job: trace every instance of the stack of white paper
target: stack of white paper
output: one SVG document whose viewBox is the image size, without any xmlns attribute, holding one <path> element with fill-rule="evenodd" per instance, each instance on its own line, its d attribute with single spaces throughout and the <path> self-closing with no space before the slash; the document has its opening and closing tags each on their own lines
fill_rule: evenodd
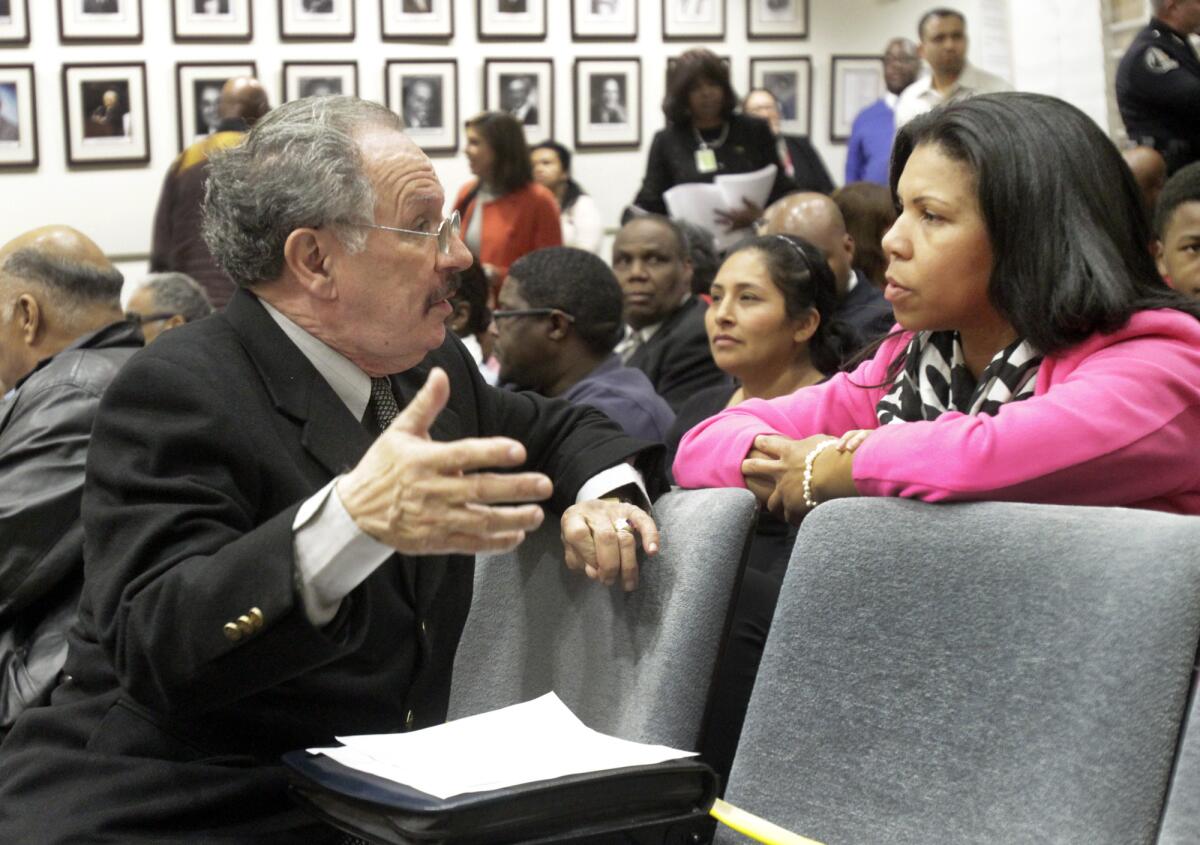
<svg viewBox="0 0 1200 845">
<path fill-rule="evenodd" d="M 775 180 L 777 168 L 773 163 L 757 171 L 746 173 L 717 175 L 713 183 L 686 183 L 675 186 L 665 192 L 663 196 L 671 217 L 687 220 L 712 233 L 717 243 L 717 249 L 723 251 L 748 233 L 742 230 L 735 231 L 719 221 L 716 212 L 728 212 L 742 208 L 745 200 L 764 208 Z"/>
<path fill-rule="evenodd" d="M 465 793 L 491 790 L 574 774 L 652 764 L 696 755 L 690 752 L 609 737 L 587 727 L 551 692 L 535 700 L 411 733 L 337 737 L 344 747 L 308 749 L 312 753 L 321 753 L 346 766 L 404 784 L 441 799 Z"/>
</svg>

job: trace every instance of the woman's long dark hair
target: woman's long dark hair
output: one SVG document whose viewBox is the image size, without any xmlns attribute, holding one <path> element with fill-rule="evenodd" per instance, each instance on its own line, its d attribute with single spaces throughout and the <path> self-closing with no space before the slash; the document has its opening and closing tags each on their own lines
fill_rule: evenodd
<svg viewBox="0 0 1200 845">
<path fill-rule="evenodd" d="M 475 130 L 492 149 L 494 157 L 494 164 L 489 186 L 502 196 L 532 183 L 532 169 L 529 151 L 522 126 L 515 118 L 505 112 L 485 112 L 465 121 L 466 128 Z"/>
<path fill-rule="evenodd" d="M 689 93 L 702 78 L 723 88 L 722 119 L 728 121 L 738 105 L 738 99 L 731 85 L 729 69 L 721 59 L 709 50 L 702 48 L 694 48 L 680 55 L 671 71 L 662 108 L 667 121 L 674 126 L 690 127 L 692 119 L 689 103 Z"/>
<path fill-rule="evenodd" d="M 1094 333 L 1116 331 L 1138 310 L 1169 307 L 1200 317 L 1200 307 L 1164 285 L 1149 251 L 1150 227 L 1137 185 L 1115 146 L 1091 119 L 1072 105 L 1048 96 L 1024 93 L 982 95 L 938 108 L 902 127 L 894 141 L 889 180 L 893 195 L 908 159 L 918 146 L 930 144 L 971 170 L 994 257 L 988 296 L 998 313 L 1038 350 L 1049 355 L 1075 345 Z"/>
<path fill-rule="evenodd" d="M 835 279 L 821 251 L 804 239 L 790 235 L 768 235 L 751 238 L 739 244 L 725 260 L 744 250 L 755 250 L 762 256 L 770 279 L 783 296 L 787 315 L 792 320 L 802 319 L 810 309 L 815 309 L 820 318 L 817 329 L 807 343 L 810 359 L 818 371 L 827 376 L 837 372 L 855 347 L 853 329 L 833 316 L 838 304 Z"/>
</svg>

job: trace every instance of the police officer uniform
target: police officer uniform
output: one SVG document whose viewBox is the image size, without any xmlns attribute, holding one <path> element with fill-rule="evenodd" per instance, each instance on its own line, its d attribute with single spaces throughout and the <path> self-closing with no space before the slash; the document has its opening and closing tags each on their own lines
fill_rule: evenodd
<svg viewBox="0 0 1200 845">
<path fill-rule="evenodd" d="M 1151 18 L 1149 25 L 1139 32 L 1120 63 L 1116 78 L 1116 95 L 1120 112 L 1130 138 L 1138 144 L 1154 148 L 1164 155 L 1170 173 L 1191 162 L 1200 159 L 1200 59 L 1185 35 L 1174 30 L 1156 18 Z"/>
</svg>

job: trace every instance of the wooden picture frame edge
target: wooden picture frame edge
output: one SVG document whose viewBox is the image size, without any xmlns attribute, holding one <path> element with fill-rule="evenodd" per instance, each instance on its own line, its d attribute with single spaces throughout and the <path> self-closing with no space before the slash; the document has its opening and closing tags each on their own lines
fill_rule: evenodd
<svg viewBox="0 0 1200 845">
<path fill-rule="evenodd" d="M 808 55 L 798 56 L 751 56 L 749 62 L 749 74 L 747 90 L 756 88 L 754 72 L 755 64 L 759 62 L 774 62 L 778 61 L 799 62 L 807 66 L 807 89 L 805 107 L 806 114 L 805 121 L 806 133 L 804 137 L 812 138 L 813 129 L 813 105 L 812 101 L 813 87 L 813 64 L 812 57 Z"/>
<path fill-rule="evenodd" d="M 578 33 L 577 29 L 575 0 L 571 0 L 570 8 L 571 14 L 571 41 L 584 43 L 591 42 L 612 42 L 616 43 L 627 42 L 636 42 L 638 38 L 639 24 L 639 0 L 633 0 L 633 18 L 634 30 L 632 34 L 626 35 L 583 35 Z"/>
<path fill-rule="evenodd" d="M 139 62 L 95 62 L 63 63 L 61 67 L 62 87 L 62 106 L 64 122 L 65 148 L 68 170 L 114 169 L 112 167 L 148 165 L 151 159 L 151 143 L 149 133 L 149 110 L 147 65 L 145 61 Z M 144 156 L 133 158 L 119 158 L 89 161 L 75 161 L 72 156 L 73 151 L 69 110 L 70 104 L 68 82 L 68 70 L 75 68 L 95 68 L 97 67 L 111 67 L 134 68 L 140 70 L 142 86 L 143 114 L 146 139 Z"/>
<path fill-rule="evenodd" d="M 280 43 L 299 43 L 340 42 L 347 41 L 352 42 L 356 39 L 357 27 L 357 13 L 356 0 L 346 0 L 350 5 L 350 32 L 333 34 L 286 34 L 284 30 L 284 5 L 287 0 L 278 0 L 277 9 L 277 19 Z"/>
<path fill-rule="evenodd" d="M 796 0 L 796 2 L 803 3 L 803 33 L 798 35 L 785 33 L 777 34 L 770 33 L 762 34 L 753 33 L 752 13 L 750 7 L 746 6 L 746 37 L 748 41 L 784 41 L 797 40 L 806 41 L 810 38 L 811 26 L 811 9 L 810 0 Z"/>
<path fill-rule="evenodd" d="M 292 66 L 307 66 L 311 67 L 322 66 L 334 66 L 341 67 L 349 65 L 353 68 L 354 90 L 354 96 L 358 95 L 360 84 L 359 70 L 357 60 L 320 60 L 310 61 L 286 60 L 282 62 L 280 73 L 280 102 L 287 102 L 287 76 L 288 68 Z"/>
<path fill-rule="evenodd" d="M 430 158 L 456 155 L 459 149 L 459 126 L 462 120 L 459 98 L 458 69 L 458 61 L 456 56 L 443 59 L 422 58 L 418 59 L 386 59 L 383 66 L 384 82 L 384 93 L 383 104 L 390 109 L 391 97 L 391 76 L 390 69 L 392 65 L 427 64 L 450 65 L 452 85 L 454 90 L 455 118 L 452 122 L 453 130 L 452 142 L 450 146 L 440 147 L 420 147 Z"/>
<path fill-rule="evenodd" d="M 481 92 L 482 96 L 481 111 L 489 111 L 487 102 L 488 96 L 488 67 L 493 64 L 545 64 L 549 66 L 549 79 L 550 101 L 547 113 L 547 124 L 550 136 L 553 137 L 555 124 L 554 119 L 554 103 L 555 63 L 553 58 L 530 58 L 526 59 L 514 58 L 484 58 L 483 75 Z"/>
<path fill-rule="evenodd" d="M 245 35 L 230 36 L 184 35 L 179 34 L 177 18 L 177 4 L 175 0 L 171 0 L 172 37 L 173 43 L 202 43 L 223 44 L 250 43 L 253 39 L 254 27 L 253 0 L 247 0 L 246 4 L 247 12 L 247 26 Z"/>
<path fill-rule="evenodd" d="M 487 0 L 476 0 L 476 27 L 477 41 L 482 43 L 491 42 L 541 42 L 547 40 L 548 22 L 548 0 L 541 0 L 542 6 L 542 29 L 540 34 L 484 34 L 483 29 L 483 3 Z M 530 0 L 530 2 L 537 2 L 537 0 Z"/>
<path fill-rule="evenodd" d="M 849 142 L 850 134 L 842 136 L 835 132 L 837 108 L 836 96 L 837 82 L 837 66 L 839 61 L 858 61 L 867 60 L 880 62 L 882 69 L 883 56 L 879 54 L 832 54 L 830 58 L 829 105 L 829 133 L 830 143 L 837 144 L 844 144 Z"/>
<path fill-rule="evenodd" d="M 141 44 L 144 40 L 144 19 L 143 0 L 129 0 L 137 3 L 137 34 L 133 36 L 107 37 L 83 36 L 66 36 L 64 24 L 64 9 L 63 4 L 67 0 L 57 0 L 57 10 L 59 42 L 64 45 L 98 45 Z M 26 17 L 27 30 L 30 30 L 28 13 Z"/>
<path fill-rule="evenodd" d="M 721 30 L 719 34 L 705 35 L 679 34 L 672 35 L 667 33 L 667 4 L 670 0 L 661 0 L 661 17 L 662 39 L 665 42 L 725 42 L 728 29 L 728 0 L 714 0 L 720 4 L 721 12 Z"/>
<path fill-rule="evenodd" d="M 13 0 L 23 4 L 25 25 L 24 34 L 22 38 L 0 39 L 0 48 L 5 47 L 15 47 L 28 46 L 31 42 L 31 34 L 32 28 L 30 23 L 29 6 L 29 0 Z"/>
<path fill-rule="evenodd" d="M 576 56 L 572 68 L 572 100 L 577 99 L 579 83 L 580 63 L 591 61 L 631 61 L 637 66 L 638 98 L 638 109 L 636 121 L 636 140 L 632 142 L 614 143 L 580 143 L 581 117 L 586 110 L 576 103 L 573 125 L 573 146 L 575 151 L 583 150 L 593 152 L 616 151 L 626 151 L 640 149 L 642 142 L 642 93 L 644 88 L 642 76 L 642 64 L 640 56 L 599 57 L 591 56 Z"/>
<path fill-rule="evenodd" d="M 402 35 L 388 34 L 385 30 L 385 5 L 388 0 L 379 0 L 379 7 L 380 37 L 381 41 L 391 43 L 443 43 L 448 46 L 455 34 L 455 23 L 454 4 L 453 0 L 446 0 L 448 11 L 448 34 L 432 34 Z"/>
<path fill-rule="evenodd" d="M 0 64 L 0 71 L 7 70 L 23 70 L 28 72 L 31 103 L 30 113 L 31 117 L 32 159 L 26 162 L 10 162 L 0 163 L 0 170 L 9 171 L 27 170 L 32 171 L 38 169 L 40 162 L 40 150 L 39 143 L 35 69 L 34 64 Z"/>
</svg>

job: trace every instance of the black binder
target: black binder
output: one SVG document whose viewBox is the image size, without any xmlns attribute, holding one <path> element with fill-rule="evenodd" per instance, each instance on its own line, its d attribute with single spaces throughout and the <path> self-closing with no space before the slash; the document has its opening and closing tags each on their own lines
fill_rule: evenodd
<svg viewBox="0 0 1200 845">
<path fill-rule="evenodd" d="M 385 845 L 549 845 L 553 843 L 680 845 L 710 841 L 715 823 L 707 814 L 717 794 L 717 777 L 711 767 L 692 759 L 574 775 L 496 790 L 440 799 L 406 786 L 344 766 L 326 756 L 297 751 L 283 756 L 293 798 L 310 812 L 332 826 L 367 842 Z"/>
</svg>

